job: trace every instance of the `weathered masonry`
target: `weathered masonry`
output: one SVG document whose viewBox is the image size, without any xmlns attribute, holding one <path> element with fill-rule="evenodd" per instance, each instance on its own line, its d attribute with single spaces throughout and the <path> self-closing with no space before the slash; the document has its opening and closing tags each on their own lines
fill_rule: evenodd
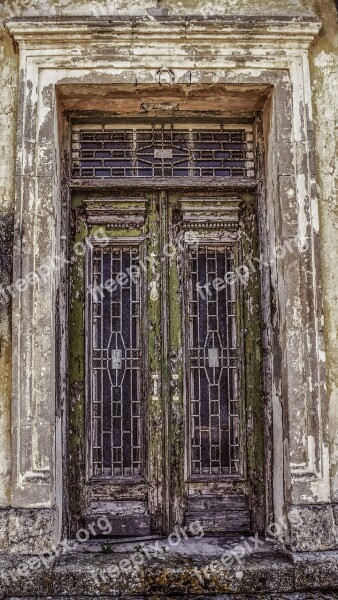
<svg viewBox="0 0 338 600">
<path fill-rule="evenodd" d="M 75 16 L 12 16 L 4 24 L 3 39 L 17 49 L 19 79 L 16 118 L 13 267 L 4 259 L 7 275 L 1 290 L 4 326 L 11 324 L 12 388 L 0 419 L 0 434 L 4 439 L 0 457 L 0 596 L 81 597 L 239 597 L 259 593 L 295 598 L 305 590 L 338 589 L 337 567 L 335 415 L 327 393 L 323 322 L 321 236 L 318 207 L 321 177 L 313 124 L 309 50 L 321 34 L 322 20 L 308 11 L 282 16 L 165 15 L 160 6 L 145 15 Z M 148 540 L 168 545 L 166 557 L 147 554 L 135 569 L 120 566 Z M 239 568 L 220 562 L 223 553 L 257 535 L 263 543 L 244 555 Z M 181 531 L 178 547 L 170 547 L 170 533 Z M 37 557 L 32 568 L 28 555 Z M 213 559 L 219 567 L 208 569 Z"/>
</svg>

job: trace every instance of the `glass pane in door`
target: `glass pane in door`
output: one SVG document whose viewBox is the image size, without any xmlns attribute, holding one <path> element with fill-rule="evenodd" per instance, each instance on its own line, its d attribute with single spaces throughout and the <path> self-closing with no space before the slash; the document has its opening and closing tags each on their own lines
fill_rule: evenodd
<svg viewBox="0 0 338 600">
<path fill-rule="evenodd" d="M 141 412 L 140 349 L 140 295 L 139 250 L 137 246 L 111 245 L 107 248 L 95 247 L 93 254 L 93 290 L 91 304 L 90 334 L 91 338 L 92 358 L 89 368 L 91 375 L 89 384 L 91 388 L 92 428 L 93 436 L 92 457 L 93 475 L 97 477 L 129 477 L 141 475 L 141 430 L 140 419 Z"/>
<path fill-rule="evenodd" d="M 191 431 L 190 438 L 191 474 L 196 476 L 233 474 L 239 472 L 239 449 L 237 371 L 236 310 L 236 294 L 233 275 L 234 267 L 234 249 L 229 245 L 209 245 L 190 250 L 189 255 L 190 292 L 189 303 L 189 314 L 190 330 L 189 334 L 190 392 L 190 409 Z"/>
</svg>

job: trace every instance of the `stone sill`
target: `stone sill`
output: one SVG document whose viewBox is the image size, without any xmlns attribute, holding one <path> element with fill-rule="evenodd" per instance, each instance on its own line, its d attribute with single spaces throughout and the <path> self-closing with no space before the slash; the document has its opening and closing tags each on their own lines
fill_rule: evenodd
<svg viewBox="0 0 338 600">
<path fill-rule="evenodd" d="M 221 596 L 222 600 L 248 598 L 276 598 L 283 599 L 338 598 L 338 594 L 327 596 L 325 590 L 338 589 L 338 551 L 295 554 L 290 558 L 276 543 L 269 541 L 260 542 L 258 550 L 253 550 L 255 543 L 249 539 L 191 538 L 175 546 L 168 546 L 168 540 L 160 540 L 157 544 L 157 556 L 150 550 L 155 541 L 144 543 L 148 557 L 143 556 L 142 564 L 136 566 L 135 553 L 140 551 L 137 544 L 114 544 L 110 554 L 90 550 L 70 552 L 52 559 L 24 556 L 0 556 L 0 598 L 27 597 L 63 597 L 74 598 L 89 597 L 152 598 L 178 596 L 201 598 Z M 220 559 L 225 551 L 232 552 L 238 544 L 248 543 L 253 551 L 229 566 L 222 566 Z M 316 590 L 313 594 L 298 595 L 297 592 Z M 129 561 L 134 554 L 134 567 Z M 218 561 L 212 569 L 211 561 Z M 167 546 L 166 553 L 160 549 Z"/>
</svg>

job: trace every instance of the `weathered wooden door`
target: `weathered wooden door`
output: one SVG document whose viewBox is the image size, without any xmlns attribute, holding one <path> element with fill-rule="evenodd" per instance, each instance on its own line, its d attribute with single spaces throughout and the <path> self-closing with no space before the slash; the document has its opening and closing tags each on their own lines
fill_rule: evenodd
<svg viewBox="0 0 338 600">
<path fill-rule="evenodd" d="M 263 406 L 261 394 L 261 343 L 259 270 L 255 261 L 259 253 L 257 236 L 255 198 L 249 194 L 242 193 L 235 196 L 230 192 L 185 192 L 168 192 L 168 235 L 170 247 L 176 250 L 169 260 L 168 280 L 169 344 L 171 375 L 171 388 L 169 437 L 171 446 L 170 461 L 170 524 L 188 523 L 198 520 L 206 532 L 221 534 L 227 532 L 245 532 L 253 528 L 262 529 L 264 518 L 264 451 Z"/>
<path fill-rule="evenodd" d="M 203 193 L 126 190 L 103 195 L 78 193 L 72 199 L 73 238 L 70 301 L 70 513 L 73 533 L 85 523 L 89 525 L 103 515 L 108 518 L 115 536 L 139 536 L 168 533 L 175 527 L 198 519 L 206 532 L 249 531 L 251 524 L 250 503 L 255 511 L 265 496 L 257 483 L 262 480 L 262 413 L 260 393 L 260 322 L 258 278 L 252 270 L 249 278 L 243 265 L 257 249 L 254 198 L 244 195 L 235 198 L 223 192 Z"/>
<path fill-rule="evenodd" d="M 72 200 L 73 250 L 70 302 L 70 474 L 70 507 L 73 534 L 84 523 L 89 525 L 103 515 L 108 518 L 112 526 L 112 535 L 147 535 L 165 530 L 164 431 L 164 403 L 162 391 L 162 376 L 164 361 L 161 304 L 161 268 L 157 261 L 160 252 L 161 236 L 161 203 L 158 193 L 138 193 L 134 191 L 126 191 L 106 198 L 78 194 Z"/>
</svg>

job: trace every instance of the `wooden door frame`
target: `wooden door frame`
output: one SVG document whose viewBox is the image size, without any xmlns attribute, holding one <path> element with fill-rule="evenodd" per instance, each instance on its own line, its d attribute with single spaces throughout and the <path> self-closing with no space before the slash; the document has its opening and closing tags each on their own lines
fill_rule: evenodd
<svg viewBox="0 0 338 600">
<path fill-rule="evenodd" d="M 166 197 L 166 192 L 192 189 L 202 192 L 207 189 L 211 191 L 240 192 L 250 191 L 256 195 L 258 204 L 265 215 L 265 195 L 263 161 L 262 124 L 260 118 L 256 118 L 254 124 L 255 140 L 259 147 L 257 154 L 256 165 L 257 174 L 255 178 L 213 178 L 205 177 L 199 179 L 191 177 L 177 178 L 161 178 L 148 180 L 137 178 L 83 181 L 68 179 L 63 191 L 64 201 L 63 205 L 67 215 L 69 214 L 70 199 L 71 193 L 76 191 L 87 192 L 101 192 L 106 194 L 123 190 L 137 190 L 158 192 L 160 205 Z M 168 442 L 170 437 L 169 419 L 166 419 L 164 430 L 165 463 L 167 466 L 163 493 L 165 498 L 164 529 L 169 533 L 172 520 L 170 516 L 170 462 L 168 454 L 170 446 Z M 265 517 L 258 519 L 258 527 L 260 531 L 264 531 L 264 521 L 271 505 L 272 473 L 269 468 L 270 464 L 265 463 L 266 483 L 266 496 L 264 500 L 267 510 Z M 272 432 L 271 415 L 271 406 L 265 403 L 264 410 L 266 415 L 265 446 L 271 446 Z M 163 383 L 163 405 L 165 409 L 165 414 L 170 414 L 169 377 Z M 265 270 L 261 277 L 262 285 L 262 298 L 264 302 L 269 295 L 270 281 Z M 266 251 L 267 243 L 263 226 L 263 218 L 259 223 L 259 237 L 261 250 Z M 168 288 L 168 282 L 167 269 L 162 269 L 161 284 L 164 290 Z M 65 530 L 68 531 L 68 492 L 64 497 L 65 514 L 66 518 L 64 524 Z M 165 346 L 168 333 L 168 316 L 163 328 L 162 345 Z M 67 118 L 65 122 L 64 137 L 69 140 L 71 123 Z M 167 238 L 168 226 L 164 219 L 163 226 L 161 230 L 162 237 Z M 163 373 L 169 373 L 169 363 L 164 359 L 163 364 Z M 161 295 L 162 308 L 162 315 L 167 314 L 164 309 L 165 293 Z M 270 346 L 262 349 L 265 353 L 270 351 Z M 64 457 L 64 465 L 68 463 L 67 457 Z M 202 122 L 207 126 L 205 115 Z M 262 304 L 262 312 L 267 313 Z M 167 212 L 162 210 L 162 217 Z M 66 470 L 66 480 L 69 472 Z M 262 321 L 267 321 L 265 316 Z M 68 161 L 68 150 L 66 156 Z M 141 124 L 142 119 L 138 118 Z"/>
</svg>

